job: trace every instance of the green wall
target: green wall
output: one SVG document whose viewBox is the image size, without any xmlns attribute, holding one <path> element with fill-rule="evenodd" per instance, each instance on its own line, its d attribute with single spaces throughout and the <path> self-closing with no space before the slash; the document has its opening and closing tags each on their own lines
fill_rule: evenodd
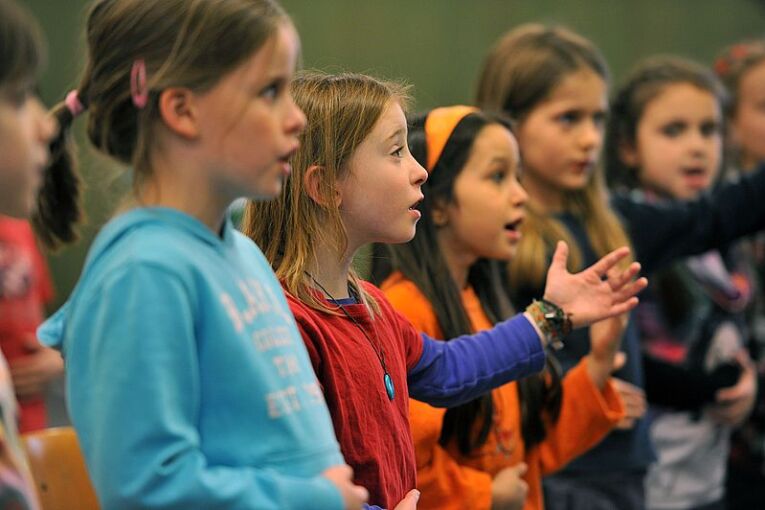
<svg viewBox="0 0 765 510">
<path fill-rule="evenodd" d="M 761 0 L 581 0 L 575 1 L 527 0 L 282 0 L 283 4 L 294 18 L 302 37 L 305 67 L 332 71 L 347 70 L 370 73 L 388 78 L 402 78 L 415 86 L 416 108 L 471 101 L 477 71 L 486 50 L 497 37 L 510 27 L 530 21 L 564 24 L 588 37 L 601 47 L 610 63 L 616 81 L 639 58 L 658 53 L 675 53 L 709 63 L 721 47 L 742 38 L 765 35 L 765 2 Z M 86 0 L 25 0 L 27 4 L 42 22 L 51 48 L 49 65 L 42 84 L 42 96 L 50 104 L 61 99 L 75 83 L 81 66 L 82 26 Z M 78 277 L 85 251 L 94 232 L 104 221 L 126 187 L 125 178 L 108 162 L 83 149 L 81 155 L 84 176 L 88 186 L 85 199 L 89 222 L 83 229 L 82 241 L 51 256 L 50 260 L 60 299 L 64 299 Z"/>
</svg>

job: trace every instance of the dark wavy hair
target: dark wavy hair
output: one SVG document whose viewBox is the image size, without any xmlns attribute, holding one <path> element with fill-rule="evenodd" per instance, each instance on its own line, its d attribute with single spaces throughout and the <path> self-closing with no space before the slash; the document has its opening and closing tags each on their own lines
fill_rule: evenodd
<svg viewBox="0 0 765 510">
<path fill-rule="evenodd" d="M 512 131 L 510 121 L 504 117 L 478 111 L 466 115 L 455 127 L 423 188 L 424 199 L 419 208 L 422 213 L 414 238 L 405 244 L 375 246 L 372 267 L 373 281 L 379 284 L 395 269 L 412 281 L 431 303 L 444 339 L 449 339 L 474 332 L 462 302 L 461 293 L 453 279 L 443 276 L 449 274 L 447 263 L 438 247 L 433 212 L 434 205 L 453 202 L 454 183 L 467 161 L 476 138 L 485 126 L 497 123 Z M 545 427 L 542 415 L 545 407 L 556 420 L 560 409 L 560 372 L 555 361 L 550 358 L 548 373 L 519 380 L 523 440 L 529 448 L 545 438 Z M 443 446 L 454 440 L 459 450 L 466 455 L 485 444 L 492 429 L 494 410 L 491 392 L 464 404 L 448 409 L 444 417 L 440 442 Z M 506 263 L 487 259 L 478 259 L 469 270 L 468 283 L 474 289 L 489 320 L 494 323 L 509 317 L 514 311 L 504 285 Z M 414 117 L 410 122 L 408 141 L 412 155 L 424 166 L 427 161 L 427 146 L 424 126 L 427 114 Z"/>
</svg>

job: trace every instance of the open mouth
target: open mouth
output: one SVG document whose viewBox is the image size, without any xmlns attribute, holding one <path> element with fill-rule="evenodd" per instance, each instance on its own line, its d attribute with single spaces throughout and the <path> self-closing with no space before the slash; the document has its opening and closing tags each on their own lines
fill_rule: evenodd
<svg viewBox="0 0 765 510">
<path fill-rule="evenodd" d="M 700 167 L 693 167 L 691 168 L 687 168 L 683 169 L 683 173 L 685 176 L 697 178 L 704 177 L 706 176 L 706 172 L 704 168 Z"/>
<path fill-rule="evenodd" d="M 418 210 L 418 207 L 424 198 L 423 196 L 422 196 L 407 209 L 412 210 Z"/>
<path fill-rule="evenodd" d="M 523 221 L 523 218 L 520 218 L 516 220 L 505 224 L 505 230 L 512 232 L 518 232 Z"/>
</svg>

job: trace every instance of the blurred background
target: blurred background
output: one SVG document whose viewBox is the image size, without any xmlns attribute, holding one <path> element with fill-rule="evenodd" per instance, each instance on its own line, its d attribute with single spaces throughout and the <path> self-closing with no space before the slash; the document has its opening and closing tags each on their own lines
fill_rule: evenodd
<svg viewBox="0 0 765 510">
<path fill-rule="evenodd" d="M 304 67 L 333 71 L 347 70 L 406 80 L 414 86 L 415 110 L 439 105 L 471 102 L 478 69 L 487 50 L 498 37 L 511 27 L 531 21 L 565 25 L 587 37 L 600 47 L 609 61 L 615 83 L 640 58 L 659 53 L 679 54 L 709 65 L 722 47 L 745 38 L 765 36 L 765 0 L 581 0 L 564 2 L 556 0 L 281 0 L 294 19 L 302 38 Z M 81 143 L 82 172 L 87 185 L 85 200 L 88 220 L 79 243 L 49 256 L 56 292 L 53 310 L 65 299 L 78 277 L 86 251 L 94 234 L 129 187 L 129 178 L 109 162 L 97 157 Z M 63 99 L 67 91 L 74 87 L 82 65 L 82 32 L 87 0 L 23 0 L 43 24 L 50 48 L 49 63 L 41 84 L 42 98 L 50 105 Z M 82 141 L 81 124 L 78 133 Z"/>
</svg>

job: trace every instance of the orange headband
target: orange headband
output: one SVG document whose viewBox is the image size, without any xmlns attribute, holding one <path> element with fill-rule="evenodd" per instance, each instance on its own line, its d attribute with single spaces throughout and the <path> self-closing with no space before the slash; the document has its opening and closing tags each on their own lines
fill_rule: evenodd
<svg viewBox="0 0 765 510">
<path fill-rule="evenodd" d="M 427 162 L 426 169 L 430 174 L 441 155 L 450 136 L 457 125 L 463 118 L 471 113 L 477 112 L 478 108 L 467 106 L 460 105 L 456 106 L 436 108 L 429 113 L 426 119 L 424 128 L 426 141 L 427 153 Z"/>
</svg>

